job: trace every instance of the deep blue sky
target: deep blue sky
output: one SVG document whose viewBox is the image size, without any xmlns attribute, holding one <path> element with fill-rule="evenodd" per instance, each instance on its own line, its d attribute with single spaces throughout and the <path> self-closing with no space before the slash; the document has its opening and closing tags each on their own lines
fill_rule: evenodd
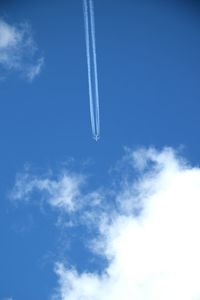
<svg viewBox="0 0 200 300">
<path fill-rule="evenodd" d="M 56 218 L 53 214 L 44 214 L 34 207 L 15 208 L 9 201 L 7 196 L 14 183 L 16 173 L 22 170 L 27 162 L 35 169 L 59 168 L 60 164 L 73 157 L 76 162 L 75 168 L 81 169 L 84 162 L 88 160 L 87 173 L 92 174 L 92 184 L 104 184 L 108 179 L 108 171 L 124 153 L 123 147 L 153 146 L 160 148 L 167 145 L 177 148 L 184 145 L 184 151 L 192 162 L 198 163 L 200 150 L 199 138 L 200 86 L 200 8 L 198 1 L 158 1 L 134 0 L 94 1 L 95 7 L 101 118 L 101 139 L 97 144 L 91 137 L 83 20 L 81 0 L 36 1 L 17 1 L 11 0 L 0 3 L 1 17 L 11 24 L 27 21 L 31 24 L 36 42 L 45 59 L 45 66 L 40 75 L 31 84 L 20 78 L 17 74 L 13 74 L 0 83 L 0 137 L 1 141 L 0 196 L 1 201 L 0 218 L 0 299 L 12 295 L 14 300 L 43 300 L 48 299 L 56 282 L 52 269 L 54 257 L 59 252 L 58 231 L 52 224 Z M 72 258 L 80 262 L 80 255 L 74 250 Z"/>
</svg>

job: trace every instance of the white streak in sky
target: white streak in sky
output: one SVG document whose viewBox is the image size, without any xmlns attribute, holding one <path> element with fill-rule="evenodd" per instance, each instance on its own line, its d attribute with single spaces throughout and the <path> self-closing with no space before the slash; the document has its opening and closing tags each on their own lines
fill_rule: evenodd
<svg viewBox="0 0 200 300">
<path fill-rule="evenodd" d="M 100 122 L 99 103 L 98 80 L 97 68 L 96 51 L 95 30 L 94 13 L 93 0 L 83 0 L 84 17 L 85 25 L 85 32 L 86 48 L 87 60 L 88 74 L 89 94 L 90 108 L 90 112 L 92 132 L 93 138 L 97 141 L 100 137 Z"/>
</svg>

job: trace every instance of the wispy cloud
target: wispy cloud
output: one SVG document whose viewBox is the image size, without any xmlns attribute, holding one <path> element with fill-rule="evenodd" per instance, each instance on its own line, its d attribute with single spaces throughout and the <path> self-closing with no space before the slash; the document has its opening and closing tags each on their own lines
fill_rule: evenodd
<svg viewBox="0 0 200 300">
<path fill-rule="evenodd" d="M 36 44 L 34 40 L 30 25 L 28 23 L 24 23 L 15 25 L 8 24 L 8 23 L 1 19 L 0 20 L 0 69 L 1 77 L 6 76 L 6 74 L 13 71 L 18 72 L 28 80 L 31 81 L 40 73 L 42 68 L 44 64 L 44 58 L 40 55 Z"/>
<path fill-rule="evenodd" d="M 45 176 L 37 176 L 31 175 L 28 171 L 17 175 L 15 186 L 10 194 L 10 198 L 17 201 L 24 200 L 29 201 L 30 199 L 33 200 L 35 192 L 40 194 L 40 199 L 55 208 L 63 210 L 63 208 L 65 212 L 70 212 L 74 211 L 81 206 L 80 199 L 81 191 L 81 187 L 84 181 L 83 176 L 66 172 L 62 172 L 62 174 L 59 174 L 57 178 L 54 178 L 49 174 Z"/>
</svg>

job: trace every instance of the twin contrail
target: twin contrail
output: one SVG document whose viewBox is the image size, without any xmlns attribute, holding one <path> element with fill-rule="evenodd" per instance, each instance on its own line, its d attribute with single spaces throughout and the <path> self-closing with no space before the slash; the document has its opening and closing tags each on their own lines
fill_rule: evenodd
<svg viewBox="0 0 200 300">
<path fill-rule="evenodd" d="M 99 102 L 98 79 L 97 68 L 96 51 L 95 30 L 94 11 L 93 0 L 83 0 L 84 19 L 85 23 L 85 30 L 86 50 L 87 58 L 88 76 L 89 92 L 90 112 L 92 132 L 93 138 L 97 141 L 100 137 L 100 123 Z"/>
</svg>

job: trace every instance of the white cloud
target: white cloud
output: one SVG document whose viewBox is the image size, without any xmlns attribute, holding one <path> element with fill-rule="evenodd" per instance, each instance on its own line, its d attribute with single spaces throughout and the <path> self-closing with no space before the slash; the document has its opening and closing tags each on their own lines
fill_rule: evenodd
<svg viewBox="0 0 200 300">
<path fill-rule="evenodd" d="M 16 180 L 15 186 L 10 194 L 11 199 L 16 200 L 24 200 L 29 201 L 35 192 L 39 192 L 40 196 L 39 198 L 46 202 L 53 207 L 63 210 L 71 212 L 81 207 L 80 197 L 81 193 L 80 189 L 84 181 L 84 179 L 81 175 L 69 174 L 66 171 L 56 178 L 52 179 L 49 175 L 45 177 L 34 176 L 27 173 L 18 174 Z"/>
<path fill-rule="evenodd" d="M 200 286 L 199 282 L 200 272 L 200 167 L 193 168 L 175 154 L 173 150 L 169 148 L 159 152 L 153 149 L 145 150 L 129 153 L 129 163 L 138 168 L 139 174 L 130 180 L 123 183 L 123 188 L 116 198 L 119 205 L 117 211 L 107 211 L 107 223 L 104 216 L 103 223 L 99 222 L 99 236 L 97 241 L 101 246 L 100 252 L 103 257 L 107 259 L 108 265 L 101 274 L 84 272 L 80 273 L 75 269 L 70 269 L 60 263 L 55 266 L 59 281 L 57 293 L 52 299 L 73 300 L 153 300 L 178 300 L 200 300 Z M 134 205 L 140 206 L 141 212 L 136 215 L 134 211 Z"/>
<path fill-rule="evenodd" d="M 11 25 L 4 21 L 5 20 L 0 19 L 0 58 L 1 76 L 7 72 L 16 71 L 23 75 L 31 82 L 41 71 L 42 67 L 44 64 L 44 57 L 39 56 L 37 47 L 35 42 L 34 42 L 30 26 L 26 23 L 18 25 Z"/>
</svg>

